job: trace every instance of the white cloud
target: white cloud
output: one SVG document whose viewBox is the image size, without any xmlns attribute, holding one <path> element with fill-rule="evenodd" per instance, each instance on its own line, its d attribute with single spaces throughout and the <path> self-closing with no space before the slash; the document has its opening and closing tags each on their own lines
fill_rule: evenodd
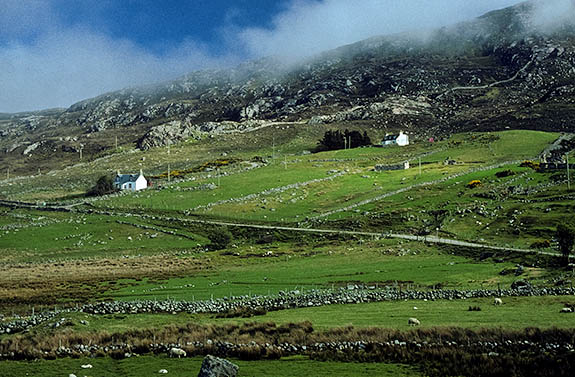
<svg viewBox="0 0 575 377">
<path fill-rule="evenodd" d="M 533 19 L 533 24 L 537 27 L 547 31 L 552 31 L 556 28 L 563 26 L 567 23 L 574 24 L 575 22 L 575 0 L 540 0 L 536 2 L 535 13 Z"/>
<path fill-rule="evenodd" d="M 29 45 L 14 44 L 0 49 L 0 108 L 0 112 L 12 112 L 54 107 L 68 106 L 77 101 L 99 95 L 105 92 L 131 86 L 171 79 L 197 69 L 219 66 L 234 59 L 230 57 L 211 57 L 203 47 L 189 41 L 177 46 L 164 56 L 157 56 L 127 40 L 117 40 L 88 30 L 66 30 L 57 32 L 51 32 Z"/>
<path fill-rule="evenodd" d="M 488 0 L 476 1 L 454 0 L 355 0 L 292 0 L 287 9 L 275 17 L 272 29 L 250 28 L 241 32 L 240 38 L 251 53 L 255 55 L 276 55 L 297 58 L 317 53 L 377 35 L 396 33 L 410 30 L 436 27 L 451 24 L 478 16 L 490 10 L 501 8 L 517 3 L 521 0 Z"/>
</svg>

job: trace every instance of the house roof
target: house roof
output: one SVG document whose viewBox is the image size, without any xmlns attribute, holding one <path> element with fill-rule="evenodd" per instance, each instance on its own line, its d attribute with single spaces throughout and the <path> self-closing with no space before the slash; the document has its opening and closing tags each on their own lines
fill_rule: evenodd
<svg viewBox="0 0 575 377">
<path fill-rule="evenodd" d="M 141 174 L 118 174 L 115 179 L 115 183 L 121 185 L 122 185 L 126 183 L 135 183 L 138 178 L 139 178 Z"/>
<path fill-rule="evenodd" d="M 386 135 L 384 138 L 385 141 L 394 140 L 396 140 L 399 136 L 399 134 L 395 135 Z"/>
</svg>

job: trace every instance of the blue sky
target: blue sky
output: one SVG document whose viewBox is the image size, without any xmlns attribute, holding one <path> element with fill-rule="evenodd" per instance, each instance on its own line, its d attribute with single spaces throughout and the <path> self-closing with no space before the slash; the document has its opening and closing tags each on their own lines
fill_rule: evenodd
<svg viewBox="0 0 575 377">
<path fill-rule="evenodd" d="M 515 4 L 518 0 L 226 0 L 0 0 L 0 112 L 13 112 L 54 107 L 66 107 L 77 101 L 121 88 L 174 78 L 193 70 L 234 65 L 244 60 L 273 55 L 296 59 L 376 35 L 440 26 L 475 17 L 488 11 Z M 567 3 L 573 0 L 548 0 Z"/>
</svg>

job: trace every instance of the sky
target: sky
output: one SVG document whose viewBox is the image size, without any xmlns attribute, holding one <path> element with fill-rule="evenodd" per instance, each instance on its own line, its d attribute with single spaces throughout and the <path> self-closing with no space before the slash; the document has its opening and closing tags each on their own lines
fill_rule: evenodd
<svg viewBox="0 0 575 377">
<path fill-rule="evenodd" d="M 0 0 L 0 112 L 15 112 L 69 106 L 75 102 L 114 90 L 172 79 L 194 70 L 232 66 L 246 60 L 273 55 L 297 59 L 377 35 L 441 26 L 476 17 L 488 11 L 516 4 L 518 0 L 221 0 Z M 542 15 L 542 22 L 554 19 L 555 13 L 550 11 Z M 567 4 L 575 0 L 547 0 Z"/>
</svg>

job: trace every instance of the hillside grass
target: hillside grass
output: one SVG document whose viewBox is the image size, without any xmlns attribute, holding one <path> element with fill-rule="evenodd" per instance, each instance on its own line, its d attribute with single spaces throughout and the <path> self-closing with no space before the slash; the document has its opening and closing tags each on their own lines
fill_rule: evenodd
<svg viewBox="0 0 575 377">
<path fill-rule="evenodd" d="M 124 255 L 145 255 L 156 254 L 176 249 L 187 249 L 210 243 L 206 238 L 192 233 L 183 231 L 179 232 L 191 238 L 181 237 L 150 229 L 140 229 L 131 225 L 121 224 L 116 221 L 122 221 L 134 224 L 143 224 L 137 218 L 128 220 L 124 218 L 68 213 L 31 211 L 25 210 L 8 210 L 3 207 L 0 211 L 0 225 L 8 226 L 14 224 L 16 229 L 0 231 L 0 244 L 2 248 L 2 254 L 0 260 L 23 263 L 65 259 L 70 259 L 116 257 Z"/>
</svg>

